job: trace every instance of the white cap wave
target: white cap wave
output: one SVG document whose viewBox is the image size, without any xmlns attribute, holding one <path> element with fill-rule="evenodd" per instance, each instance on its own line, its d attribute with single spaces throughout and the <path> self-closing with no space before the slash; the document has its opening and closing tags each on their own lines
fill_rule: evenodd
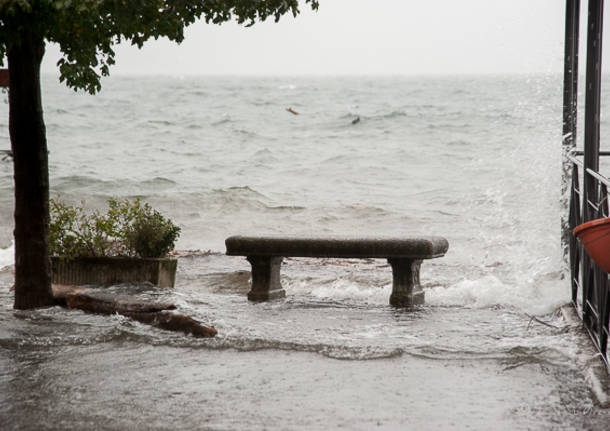
<svg viewBox="0 0 610 431">
<path fill-rule="evenodd" d="M 12 242 L 10 246 L 6 248 L 0 248 L 0 270 L 4 269 L 5 268 L 14 264 L 14 242 Z"/>
</svg>

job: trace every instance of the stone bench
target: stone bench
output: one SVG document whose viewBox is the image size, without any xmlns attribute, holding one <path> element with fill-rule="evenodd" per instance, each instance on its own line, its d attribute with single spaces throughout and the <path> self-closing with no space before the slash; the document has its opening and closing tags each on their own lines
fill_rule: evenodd
<svg viewBox="0 0 610 431">
<path fill-rule="evenodd" d="M 321 238 L 270 236 L 232 236 L 225 240 L 227 256 L 246 256 L 252 267 L 252 286 L 247 298 L 252 301 L 263 301 L 285 297 L 285 292 L 280 282 L 280 268 L 283 257 L 357 258 L 386 258 L 392 268 L 393 278 L 393 286 L 389 304 L 395 306 L 409 306 L 424 304 L 424 293 L 419 282 L 419 271 L 422 260 L 444 256 L 448 248 L 448 241 L 441 237 L 371 238 L 349 237 L 333 237 Z"/>
</svg>

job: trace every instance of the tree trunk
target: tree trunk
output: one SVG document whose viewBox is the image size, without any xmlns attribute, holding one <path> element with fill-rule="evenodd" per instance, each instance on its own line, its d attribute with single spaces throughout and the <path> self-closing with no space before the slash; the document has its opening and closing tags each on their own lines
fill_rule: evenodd
<svg viewBox="0 0 610 431">
<path fill-rule="evenodd" d="M 24 30 L 20 41 L 9 48 L 7 55 L 9 67 L 9 128 L 14 164 L 15 209 L 15 297 L 14 308 L 25 309 L 54 305 L 54 300 L 51 288 L 51 269 L 49 255 L 49 202 L 48 156 L 41 100 L 40 77 L 40 66 L 44 51 L 44 39 L 28 30 Z"/>
</svg>

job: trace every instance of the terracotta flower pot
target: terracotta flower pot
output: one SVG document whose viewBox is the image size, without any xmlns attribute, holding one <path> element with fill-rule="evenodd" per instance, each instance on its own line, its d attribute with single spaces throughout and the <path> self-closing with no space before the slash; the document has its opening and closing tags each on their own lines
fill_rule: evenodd
<svg viewBox="0 0 610 431">
<path fill-rule="evenodd" d="M 610 273 L 610 218 L 603 218 L 590 221 L 574 228 L 573 233 L 581 242 L 590 256 L 600 268 L 609 273 Z"/>
</svg>

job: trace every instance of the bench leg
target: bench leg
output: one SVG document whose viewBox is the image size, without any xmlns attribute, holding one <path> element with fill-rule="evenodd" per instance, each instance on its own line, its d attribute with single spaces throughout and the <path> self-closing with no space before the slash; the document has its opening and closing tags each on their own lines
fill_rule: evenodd
<svg viewBox="0 0 610 431">
<path fill-rule="evenodd" d="M 392 268 L 393 278 L 393 284 L 392 293 L 390 297 L 390 304 L 399 307 L 411 307 L 415 305 L 420 305 L 424 303 L 424 292 L 420 285 L 419 278 L 419 273 L 421 260 L 415 260 L 403 258 L 389 258 L 388 261 Z"/>
<path fill-rule="evenodd" d="M 247 298 L 251 301 L 264 301 L 281 298 L 285 298 L 285 292 L 280 283 L 280 268 L 283 257 L 259 256 L 248 256 L 247 259 L 250 263 L 252 268 L 251 274 L 252 278 L 252 286 Z"/>
</svg>

